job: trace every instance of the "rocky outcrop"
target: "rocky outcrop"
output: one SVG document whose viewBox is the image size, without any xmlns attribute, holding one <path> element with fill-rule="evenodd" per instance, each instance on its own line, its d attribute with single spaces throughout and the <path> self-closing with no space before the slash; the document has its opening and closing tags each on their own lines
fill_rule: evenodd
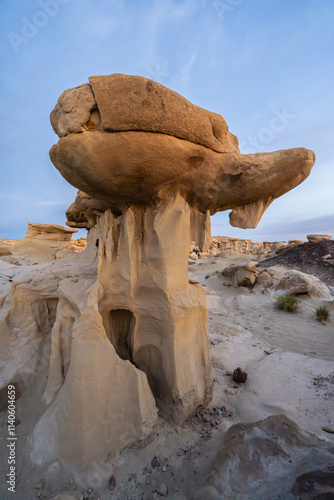
<svg viewBox="0 0 334 500">
<path fill-rule="evenodd" d="M 0 237 L 0 257 L 11 255 L 14 247 L 18 240 L 2 240 Z"/>
<path fill-rule="evenodd" d="M 98 306 L 106 334 L 119 357 L 128 360 L 145 373 L 158 406 L 177 423 L 181 423 L 211 398 L 212 374 L 206 327 L 206 310 L 203 290 L 198 283 L 188 281 L 187 260 L 191 241 L 197 240 L 199 252 L 208 252 L 210 244 L 210 214 L 231 208 L 230 222 L 241 227 L 255 227 L 265 210 L 274 199 L 297 185 L 307 177 L 314 162 L 314 153 L 303 148 L 264 154 L 244 155 L 239 154 L 237 140 L 228 130 L 225 120 L 220 116 L 195 106 L 173 91 L 140 76 L 116 75 L 90 77 L 90 87 L 85 85 L 63 93 L 51 115 L 52 124 L 61 139 L 50 151 L 51 160 L 64 177 L 79 190 L 76 200 L 67 211 L 68 226 L 89 228 L 89 248 L 93 239 L 99 254 L 99 274 L 100 292 Z M 254 278 L 258 275 L 254 270 L 249 272 Z"/>
<path fill-rule="evenodd" d="M 27 264 L 45 261 L 51 261 L 62 255 L 62 252 L 68 252 L 72 251 L 71 243 L 72 235 L 78 231 L 76 228 L 70 229 L 59 225 L 51 224 L 29 223 L 27 233 L 23 240 L 17 242 L 12 251 L 13 256 L 23 258 Z"/>
<path fill-rule="evenodd" d="M 90 83 L 66 91 L 61 95 L 55 108 L 51 114 L 51 123 L 56 133 L 61 137 L 76 132 L 80 132 L 94 128 L 113 132 L 128 131 L 134 131 L 157 132 L 173 136 L 201 145 L 219 152 L 229 152 L 238 151 L 238 142 L 236 137 L 229 133 L 224 117 L 194 105 L 180 95 L 156 82 L 140 76 L 133 76 L 118 74 L 105 76 L 94 76 L 89 78 Z"/>
<path fill-rule="evenodd" d="M 331 239 L 331 235 L 319 234 L 309 234 L 311 235 L 307 235 L 307 237 L 308 241 L 312 243 L 316 243 L 320 241 L 324 241 L 329 240 Z"/>
<path fill-rule="evenodd" d="M 264 500 L 271 498 L 331 498 L 323 495 L 332 494 L 333 476 L 331 472 L 334 465 L 334 449 L 332 445 L 323 442 L 313 435 L 304 431 L 284 415 L 276 415 L 254 423 L 242 424 L 237 424 L 230 427 L 224 436 L 218 453 L 212 462 L 211 472 L 208 476 L 206 485 L 194 494 L 193 499 L 246 498 Z M 320 494 L 312 497 L 311 493 Z M 317 468 L 313 470 L 316 462 Z"/>
<path fill-rule="evenodd" d="M 238 286 L 252 286 L 255 282 L 258 276 L 258 272 L 254 267 L 259 263 L 255 261 L 252 261 L 244 265 L 231 265 L 226 268 L 222 270 L 222 275 L 231 278 L 233 286 L 237 287 Z"/>
<path fill-rule="evenodd" d="M 257 291 L 258 290 L 263 291 L 263 290 L 271 287 L 275 284 L 276 284 L 278 280 L 275 280 L 271 274 L 266 270 L 262 270 L 264 271 L 260 272 L 257 278 L 253 287 L 253 291 Z"/>
<path fill-rule="evenodd" d="M 313 298 L 321 298 L 327 300 L 331 300 L 331 294 L 329 288 L 317 278 L 315 276 L 311 276 L 296 270 L 287 270 L 279 281 L 270 290 L 277 292 L 289 294 L 306 294 Z"/>
<path fill-rule="evenodd" d="M 58 102 L 50 116 L 51 123 L 54 130 L 59 137 L 63 137 L 71 133 L 78 133 L 92 128 L 94 124 L 94 121 L 97 121 L 97 126 L 99 120 L 94 120 L 94 116 L 99 117 L 99 114 L 93 92 L 89 84 L 84 84 L 66 91 L 62 93 L 58 100 Z"/>
<path fill-rule="evenodd" d="M 261 261 L 261 267 L 269 269 L 278 265 L 294 269 L 318 278 L 328 286 L 334 286 L 334 240 L 325 240 L 314 243 L 306 242 L 304 244 L 291 247 L 280 254 L 274 257 Z"/>
<path fill-rule="evenodd" d="M 208 250 L 210 242 L 210 214 L 231 208 L 230 223 L 243 227 L 254 227 L 271 202 L 303 181 L 309 174 L 314 162 L 314 153 L 303 148 L 252 155 L 241 155 L 234 137 L 221 116 L 196 107 L 174 92 L 145 78 L 120 75 L 91 77 L 89 83 L 63 93 L 51 115 L 52 125 L 61 138 L 50 152 L 51 159 L 64 178 L 79 189 L 76 199 L 67 212 L 68 226 L 88 228 L 87 247 L 83 253 L 70 253 L 72 229 L 32 225 L 22 246 L 33 243 L 41 254 L 42 244 L 63 251 L 62 258 L 50 264 L 46 255 L 35 261 L 36 269 L 43 271 L 43 280 L 29 280 L 23 269 L 13 284 L 4 272 L 8 294 L 3 303 L 0 319 L 5 349 L 1 351 L 4 383 L 28 368 L 33 372 L 39 361 L 33 351 L 51 343 L 51 355 L 44 358 L 49 372 L 44 398 L 49 406 L 40 417 L 29 440 L 33 459 L 38 465 L 57 459 L 70 468 L 85 468 L 90 464 L 148 435 L 156 421 L 158 410 L 179 425 L 211 400 L 213 378 L 207 331 L 207 312 L 203 288 L 195 281 L 189 281 L 187 263 L 191 239 L 197 238 L 200 251 Z M 20 358 L 20 363 L 9 363 L 14 356 Z"/>
<path fill-rule="evenodd" d="M 44 261 L 50 261 L 63 256 L 64 252 L 79 252 L 85 249 L 87 244 L 86 237 L 81 237 L 80 239 L 72 238 L 73 233 L 77 233 L 77 229 L 68 229 L 62 226 L 51 224 L 28 223 L 28 230 L 26 235 L 23 240 L 0 240 L 0 256 L 9 262 L 15 263 L 34 264 Z"/>
<path fill-rule="evenodd" d="M 32 223 L 28 223 L 28 228 L 25 240 L 41 241 L 50 240 L 59 242 L 62 241 L 67 242 L 71 240 L 72 234 L 78 231 L 74 229 L 69 229 L 59 225 L 51 224 Z"/>
<path fill-rule="evenodd" d="M 95 225 L 97 221 L 97 217 L 110 208 L 114 214 L 120 214 L 120 211 L 106 200 L 98 200 L 79 190 L 75 199 L 66 212 L 67 219 L 66 226 L 89 229 Z"/>
<path fill-rule="evenodd" d="M 101 117 L 101 126 L 104 130 L 119 131 L 130 131 L 135 130 L 149 132 L 157 132 L 177 137 L 201 145 L 219 152 L 229 152 L 238 151 L 238 142 L 236 137 L 229 133 L 227 125 L 222 116 L 194 105 L 180 95 L 156 82 L 140 76 L 132 76 L 119 74 L 104 76 L 94 76 L 89 78 L 90 84 L 96 100 Z"/>
<path fill-rule="evenodd" d="M 6 347 L 2 351 L 3 372 L 2 385 L 23 371 L 33 372 L 40 359 L 40 347 L 48 337 L 51 341 L 51 355 L 45 398 L 49 406 L 36 425 L 32 438 L 32 455 L 37 464 L 59 457 L 62 463 L 83 467 L 111 452 L 116 452 L 128 444 L 146 436 L 156 420 L 157 409 L 180 424 L 211 399 L 213 379 L 206 325 L 207 315 L 204 293 L 201 285 L 189 282 L 187 267 L 190 226 L 190 208 L 179 195 L 162 206 L 148 207 L 130 207 L 122 216 L 114 217 L 109 209 L 99 217 L 96 225 L 89 231 L 87 249 L 77 255 L 69 254 L 47 266 L 37 280 L 31 280 L 31 275 L 19 275 L 1 311 L 0 324 Z M 14 354 L 21 361 L 14 365 L 11 361 Z"/>
<path fill-rule="evenodd" d="M 232 278 L 233 285 L 236 286 L 252 286 L 255 282 L 258 275 L 257 271 L 253 267 L 258 263 L 254 261 L 254 265 L 249 264 L 244 266 L 237 266 L 234 270 Z"/>
<path fill-rule="evenodd" d="M 261 269 L 262 263 L 260 263 L 256 269 L 259 273 L 252 291 L 262 291 L 266 288 L 270 293 L 279 294 L 290 294 L 294 295 L 305 294 L 315 299 L 331 300 L 331 294 L 328 287 L 316 277 L 299 271 L 298 270 L 288 269 L 282 266 L 275 266 L 264 269 Z"/>
<path fill-rule="evenodd" d="M 152 199 L 168 197 L 171 192 L 178 191 L 191 205 L 196 207 L 202 212 L 209 210 L 211 214 L 221 210 L 233 209 L 230 215 L 231 224 L 240 227 L 255 227 L 266 209 L 273 200 L 296 186 L 307 177 L 314 162 L 314 153 L 304 149 L 294 149 L 287 151 L 250 155 L 241 155 L 237 153 L 217 153 L 208 148 L 164 134 L 147 132 L 120 132 L 106 133 L 99 130 L 64 136 L 50 151 L 51 160 L 66 180 L 84 192 L 95 198 L 108 201 L 122 210 L 131 202 L 150 204 Z"/>
<path fill-rule="evenodd" d="M 84 250 L 86 248 L 87 244 L 87 239 L 86 237 L 82 237 L 79 239 L 71 238 L 70 252 L 71 251 L 76 252 L 80 252 Z"/>
<path fill-rule="evenodd" d="M 275 252 L 276 254 L 280 254 L 291 248 L 302 245 L 306 242 L 305 241 L 299 240 L 290 240 L 288 243 L 278 248 Z"/>
<path fill-rule="evenodd" d="M 121 75 L 90 77 L 91 86 L 95 99 L 95 104 L 87 86 L 81 86 L 63 93 L 51 117 L 54 128 L 62 138 L 50 151 L 52 161 L 64 177 L 72 184 L 93 198 L 104 201 L 108 200 L 109 204 L 122 210 L 130 203 L 150 203 L 153 198 L 169 197 L 169 193 L 177 191 L 193 206 L 205 213 L 209 210 L 211 214 L 221 210 L 232 209 L 230 216 L 231 224 L 241 227 L 255 227 L 266 209 L 272 201 L 302 182 L 309 174 L 315 159 L 314 153 L 302 148 L 263 154 L 241 155 L 237 147 L 236 139 L 229 133 L 224 119 L 191 104 L 176 93 L 156 83 L 141 77 Z M 88 112 L 98 114 L 100 118 L 87 120 Z M 80 133 L 73 133 L 81 123 Z M 73 127 L 69 124 L 73 115 Z"/>
<path fill-rule="evenodd" d="M 299 245 L 303 244 L 306 242 L 303 240 L 299 240 L 295 239 L 293 240 L 289 240 L 288 244 L 292 244 Z"/>
<path fill-rule="evenodd" d="M 156 421 L 157 413 L 156 404 L 145 373 L 130 362 L 119 356 L 107 335 L 99 309 L 99 302 L 103 289 L 100 283 L 98 270 L 99 252 L 93 234 L 85 252 L 76 253 L 66 253 L 64 257 L 50 263 L 44 262 L 33 267 L 36 273 L 28 272 L 26 266 L 13 266 L 0 260 L 1 279 L 1 289 L 6 288 L 6 295 L 0 311 L 0 387 L 4 387 L 11 380 L 23 379 L 23 386 L 39 387 L 41 374 L 47 383 L 43 401 L 37 401 L 37 421 L 31 420 L 35 427 L 29 439 L 30 447 L 27 452 L 36 464 L 41 465 L 57 459 L 69 470 L 77 468 L 84 469 L 96 460 L 148 435 Z"/>
<path fill-rule="evenodd" d="M 280 248 L 285 245 L 286 242 L 282 241 L 274 242 L 254 242 L 248 239 L 243 239 L 221 236 L 216 237 L 212 237 L 209 251 L 212 255 L 229 250 L 240 253 L 251 254 L 262 254 L 270 252 L 276 252 Z"/>
</svg>

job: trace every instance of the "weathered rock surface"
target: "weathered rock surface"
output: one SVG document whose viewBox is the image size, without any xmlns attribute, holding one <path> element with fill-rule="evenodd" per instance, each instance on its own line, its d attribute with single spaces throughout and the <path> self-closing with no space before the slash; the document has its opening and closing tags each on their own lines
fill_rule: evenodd
<svg viewBox="0 0 334 500">
<path fill-rule="evenodd" d="M 253 291 L 261 290 L 266 289 L 274 285 L 276 282 L 270 274 L 270 273 L 265 270 L 259 274 L 253 287 Z"/>
<path fill-rule="evenodd" d="M 316 491 L 316 483 L 320 484 L 318 492 L 323 493 L 332 492 L 333 474 L 329 472 L 334 465 L 334 446 L 321 441 L 313 435 L 304 431 L 284 415 L 276 415 L 254 423 L 232 425 L 224 435 L 219 452 L 212 463 L 212 471 L 208 478 L 208 484 L 195 494 L 195 498 L 204 498 L 204 488 L 208 493 L 207 498 L 245 498 L 263 500 L 270 498 L 317 498 L 312 496 L 303 496 Z M 317 471 L 313 471 L 315 462 L 317 466 Z"/>
<path fill-rule="evenodd" d="M 35 425 L 31 440 L 31 457 L 39 465 L 55 459 L 60 460 L 63 465 L 72 468 L 78 467 L 83 468 L 100 458 L 146 436 L 150 431 L 156 419 L 156 405 L 145 374 L 131 363 L 120 358 L 108 337 L 98 307 L 98 301 L 103 290 L 98 279 L 98 250 L 93 239 L 85 252 L 68 254 L 62 259 L 37 265 L 34 278 L 24 265 L 17 269 L 3 261 L 0 263 L 3 276 L 12 276 L 0 313 L 0 364 L 1 368 L 0 387 L 17 378 L 34 382 L 33 376 L 39 376 L 39 366 L 49 367 L 49 376 L 45 394 L 48 408 Z M 39 402 L 41 409 L 46 406 Z"/>
<path fill-rule="evenodd" d="M 238 139 L 230 133 L 223 117 L 217 114 L 196 106 L 177 93 L 156 82 L 140 76 L 133 76 L 121 74 L 114 74 L 105 76 L 94 76 L 89 79 L 101 117 L 101 125 L 104 130 L 113 131 L 131 131 L 135 130 L 168 134 L 201 145 L 219 152 L 229 152 L 238 151 Z"/>
<path fill-rule="evenodd" d="M 287 270 L 277 284 L 273 286 L 272 290 L 282 292 L 289 294 L 307 294 L 313 298 L 321 298 L 326 300 L 330 300 L 331 296 L 330 291 L 327 286 L 314 276 L 311 276 L 296 270 Z"/>
<path fill-rule="evenodd" d="M 27 233 L 23 240 L 16 242 L 12 250 L 12 255 L 15 257 L 22 257 L 27 263 L 36 263 L 44 261 L 51 261 L 62 254 L 62 252 L 68 252 L 72 251 L 71 241 L 73 233 L 79 231 L 75 228 L 71 229 L 58 225 L 52 224 L 28 223 L 28 228 Z"/>
<path fill-rule="evenodd" d="M 93 92 L 89 84 L 84 84 L 75 88 L 67 90 L 61 94 L 55 107 L 50 116 L 50 120 L 53 128 L 57 135 L 61 137 L 71 133 L 78 133 L 91 128 L 90 124 L 91 120 L 91 114 L 94 118 L 93 110 L 97 108 Z"/>
<path fill-rule="evenodd" d="M 234 286 L 252 286 L 255 282 L 258 275 L 257 271 L 255 270 L 255 266 L 258 262 L 251 262 L 246 265 L 242 266 L 238 266 L 234 268 L 232 276 L 232 281 Z"/>
<path fill-rule="evenodd" d="M 196 106 L 177 93 L 156 82 L 140 76 L 132 76 L 120 74 L 113 74 L 106 76 L 96 76 L 90 77 L 90 84 L 84 84 L 66 91 L 61 95 L 55 108 L 51 114 L 51 123 L 56 133 L 61 137 L 73 133 L 81 132 L 85 130 L 98 129 L 115 132 L 124 131 L 134 131 L 157 132 L 177 137 L 209 148 L 219 152 L 238 151 L 238 139 L 230 133 L 223 117 L 217 114 Z M 200 122 L 202 127 L 197 127 Z"/>
<path fill-rule="evenodd" d="M 241 286 L 252 286 L 255 282 L 258 276 L 258 273 L 255 267 L 258 263 L 257 261 L 252 261 L 244 265 L 231 265 L 222 271 L 222 275 L 228 277 L 232 278 L 232 283 L 234 287 Z"/>
<path fill-rule="evenodd" d="M 298 476 L 290 492 L 296 497 L 303 499 L 326 500 L 334 497 L 334 472 L 326 470 L 317 470 L 317 469 Z"/>
<path fill-rule="evenodd" d="M 36 264 L 43 261 L 51 261 L 57 258 L 61 258 L 65 252 L 79 252 L 85 249 L 87 244 L 86 237 L 81 237 L 79 240 L 70 236 L 77 231 L 77 229 L 69 230 L 64 227 L 51 224 L 46 224 L 28 223 L 28 229 L 27 234 L 23 240 L 0 240 L 0 256 L 9 262 L 19 264 L 23 264 L 27 265 Z"/>
<path fill-rule="evenodd" d="M 205 213 L 209 210 L 211 214 L 231 208 L 230 223 L 242 227 L 256 227 L 263 213 L 273 200 L 296 186 L 308 176 L 315 160 L 314 153 L 303 148 L 252 155 L 240 155 L 236 138 L 229 132 L 224 119 L 220 116 L 197 107 L 176 93 L 155 82 L 141 77 L 115 74 L 108 76 L 91 77 L 90 82 L 95 98 L 94 102 L 88 87 L 84 85 L 63 93 L 52 115 L 52 122 L 61 139 L 50 151 L 51 158 L 56 167 L 69 182 L 93 198 L 105 200 L 121 211 L 131 202 L 149 204 L 155 198 L 168 197 L 171 192 L 179 192 L 190 205 Z M 78 223 L 83 224 L 82 218 L 79 213 Z"/>
<path fill-rule="evenodd" d="M 307 238 L 309 242 L 314 243 L 321 241 L 331 240 L 331 235 L 319 234 L 310 234 L 312 235 L 307 235 Z"/>
<path fill-rule="evenodd" d="M 39 464 L 58 458 L 65 464 L 82 468 L 112 452 L 117 452 L 128 444 L 143 438 L 149 433 L 156 419 L 156 405 L 179 425 L 211 399 L 213 378 L 206 324 L 207 314 L 203 289 L 199 284 L 189 283 L 187 264 L 189 244 L 191 210 L 182 197 L 176 196 L 163 205 L 146 208 L 132 206 L 122 216 L 114 217 L 109 209 L 104 212 L 90 231 L 86 250 L 78 254 L 70 254 L 50 264 L 43 263 L 43 274 L 33 281 L 24 268 L 13 284 L 9 282 L 0 316 L 2 377 L 1 385 L 23 373 L 32 373 L 40 360 L 41 346 L 51 335 L 51 355 L 45 399 L 49 406 L 36 425 L 32 437 L 32 458 Z M 17 363 L 12 362 L 13 356 L 17 357 Z M 48 364 L 48 355 L 43 360 Z"/>
<path fill-rule="evenodd" d="M 87 239 L 86 237 L 82 237 L 79 239 L 72 238 L 71 241 L 70 250 L 74 252 L 78 252 L 82 251 L 86 248 L 87 244 Z"/>
<path fill-rule="evenodd" d="M 51 224 L 32 223 L 28 223 L 28 229 L 24 240 L 33 239 L 35 240 L 41 240 L 70 241 L 72 234 L 78 231 L 74 229 L 69 229 L 59 225 Z"/>
<path fill-rule="evenodd" d="M 289 240 L 288 244 L 289 242 L 289 244 L 294 243 L 296 245 L 304 244 L 306 242 L 303 240 L 299 240 L 295 239 L 293 240 Z"/>
<path fill-rule="evenodd" d="M 99 216 L 109 208 L 115 215 L 120 215 L 119 210 L 109 202 L 96 199 L 79 190 L 75 200 L 67 210 L 66 212 L 67 220 L 66 224 L 70 227 L 80 227 L 89 229 L 95 225 Z M 192 207 L 190 214 L 190 241 L 196 241 L 197 243 L 199 252 L 208 252 L 211 244 L 211 220 L 209 210 L 204 214 L 194 207 Z"/>
<path fill-rule="evenodd" d="M 271 252 L 276 252 L 277 249 L 285 245 L 286 242 L 282 241 L 272 242 L 253 242 L 252 240 L 235 238 L 223 236 L 217 237 L 212 237 L 209 251 L 214 255 L 220 252 L 223 252 L 227 250 L 231 250 L 239 253 L 252 254 L 261 254 Z"/>
<path fill-rule="evenodd" d="M 274 266 L 280 265 L 298 270 L 307 274 L 316 276 L 328 286 L 334 286 L 334 240 L 327 240 L 314 243 L 307 242 L 305 243 L 288 249 L 279 255 L 261 262 L 260 266 L 268 270 Z"/>
<path fill-rule="evenodd" d="M 171 192 L 179 192 L 191 206 L 195 206 L 202 212 L 209 210 L 211 214 L 221 210 L 233 209 L 230 215 L 231 224 L 240 227 L 256 227 L 264 211 L 274 199 L 300 184 L 309 174 L 314 161 L 314 153 L 303 148 L 252 155 L 241 155 L 237 153 L 217 153 L 205 147 L 164 134 L 147 132 L 117 132 L 109 133 L 93 131 L 79 134 L 71 134 L 62 138 L 50 151 L 51 160 L 68 182 L 92 197 L 102 200 L 108 200 L 110 204 L 122 211 L 130 202 L 151 203 L 152 199 L 168 197 Z"/>
<path fill-rule="evenodd" d="M 11 255 L 14 247 L 17 242 L 17 240 L 2 240 L 0 237 L 0 256 L 2 256 Z"/>
<path fill-rule="evenodd" d="M 198 251 L 202 253 L 208 253 L 210 249 L 211 243 L 211 223 L 210 212 L 208 211 L 204 214 L 198 211 L 196 208 L 192 207 L 191 209 L 190 222 L 190 238 L 191 242 L 196 242 L 198 245 Z"/>
<path fill-rule="evenodd" d="M 48 499 L 50 500 L 82 500 L 84 499 L 84 495 L 82 493 L 78 492 L 73 492 L 69 493 L 61 493 L 53 496 Z"/>
<path fill-rule="evenodd" d="M 193 105 L 174 92 L 146 79 L 122 75 L 91 77 L 90 83 L 63 93 L 51 116 L 52 125 L 61 138 L 50 152 L 51 159 L 64 178 L 80 190 L 75 201 L 67 212 L 68 226 L 89 228 L 85 252 L 65 254 L 72 249 L 72 230 L 54 226 L 30 225 L 26 238 L 14 251 L 26 252 L 28 243 L 36 257 L 36 271 L 43 271 L 41 276 L 31 279 L 31 269 L 14 273 L 9 262 L 0 262 L 5 267 L 1 279 L 5 291 L 0 291 L 0 345 L 1 387 L 16 377 L 33 373 L 43 365 L 48 372 L 43 405 L 37 405 L 38 420 L 28 439 L 32 459 L 38 466 L 57 460 L 71 471 L 79 468 L 82 472 L 92 464 L 147 436 L 157 421 L 157 409 L 180 425 L 212 399 L 213 376 L 207 331 L 207 311 L 203 288 L 197 281 L 189 280 L 187 262 L 191 240 L 196 236 L 201 252 L 209 249 L 209 215 L 221 210 L 231 209 L 230 222 L 241 227 L 255 227 L 265 210 L 274 199 L 301 183 L 309 174 L 315 159 L 314 152 L 302 148 L 251 155 L 240 155 L 235 137 L 229 133 L 224 118 Z M 249 265 L 241 281 L 256 279 L 257 271 Z M 54 260 L 61 249 L 63 258 Z"/>
<path fill-rule="evenodd" d="M 75 199 L 75 200 L 66 211 L 67 220 L 66 225 L 70 227 L 84 228 L 89 229 L 95 225 L 97 221 L 97 217 L 107 210 L 110 209 L 118 214 L 121 213 L 106 200 L 98 200 L 79 190 Z"/>
<path fill-rule="evenodd" d="M 297 244 L 294 242 L 289 242 L 289 243 L 276 250 L 276 254 L 280 254 L 287 250 L 287 249 L 295 247 Z"/>
</svg>

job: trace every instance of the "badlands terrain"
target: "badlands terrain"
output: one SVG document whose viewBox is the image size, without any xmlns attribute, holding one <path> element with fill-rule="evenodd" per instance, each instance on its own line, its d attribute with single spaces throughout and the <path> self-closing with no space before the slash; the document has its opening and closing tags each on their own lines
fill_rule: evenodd
<svg viewBox="0 0 334 500">
<path fill-rule="evenodd" d="M 24 240 L 0 242 L 0 323 L 1 455 L 2 498 L 62 500 L 153 499 L 325 499 L 334 492 L 334 431 L 333 272 L 334 248 L 329 235 L 308 235 L 306 241 L 256 243 L 223 237 L 211 240 L 210 215 L 229 209 L 232 227 L 255 228 L 269 205 L 307 179 L 315 162 L 315 153 L 305 147 L 243 155 L 223 116 L 196 106 L 180 95 L 158 83 L 140 76 L 116 74 L 91 76 L 89 82 L 62 92 L 49 118 L 58 139 L 50 151 L 50 159 L 62 176 L 80 191 L 66 213 L 68 227 L 30 223 Z M 298 301 L 299 311 L 276 310 L 276 299 L 284 295 Z M 87 238 L 76 240 L 72 237 L 79 227 L 88 229 Z M 322 306 L 329 316 L 316 317 L 316 309 Z"/>
<path fill-rule="evenodd" d="M 334 312 L 333 305 L 334 283 L 333 262 L 334 242 L 330 240 L 293 246 L 282 251 L 284 242 L 265 244 L 225 238 L 214 238 L 209 252 L 200 252 L 197 244 L 193 245 L 188 264 L 189 279 L 200 283 L 204 289 L 208 311 L 208 329 L 214 376 L 213 400 L 181 426 L 159 416 L 150 434 L 144 439 L 95 463 L 86 471 L 78 472 L 56 460 L 40 465 L 30 463 L 30 435 L 47 406 L 43 397 L 48 380 L 52 325 L 44 324 L 44 337 L 41 343 L 36 336 L 33 359 L 14 358 L 13 362 L 24 366 L 20 376 L 13 381 L 17 387 L 17 462 L 19 470 L 15 498 L 26 500 L 41 498 L 48 499 L 148 499 L 169 498 L 178 500 L 197 498 L 207 499 L 330 498 L 333 490 L 334 446 Z M 85 253 L 85 239 L 71 239 L 73 231 L 57 226 L 31 224 L 25 240 L 0 243 L 2 305 L 10 288 L 24 281 L 35 280 L 35 286 L 47 288 L 43 274 L 47 277 L 49 267 L 72 276 L 78 274 L 77 257 Z M 326 253 L 322 263 L 328 262 L 327 286 L 315 278 L 300 273 L 294 280 L 294 286 L 304 286 L 299 295 L 300 309 L 296 314 L 275 309 L 277 290 L 263 276 L 269 271 L 275 284 L 285 275 L 294 274 L 289 257 L 290 252 L 314 252 L 321 255 L 321 245 L 326 245 Z M 5 432 L 7 420 L 6 401 L 2 394 L 1 423 L 2 429 L 1 466 L 6 462 Z M 316 320 L 315 309 L 325 302 L 331 311 L 329 321 L 322 323 Z M 233 372 L 239 366 L 249 374 L 244 384 L 233 381 Z M 24 356 L 24 334 L 16 343 L 17 352 Z M 235 279 L 238 271 L 246 286 L 239 286 Z M 3 482 L 1 498 L 10 498 Z M 252 285 L 246 280 L 257 275 Z M 46 442 L 52 438 L 46 435 L 42 437 Z M 261 263 L 255 268 L 254 261 Z M 284 261 L 284 266 L 275 259 Z"/>
</svg>

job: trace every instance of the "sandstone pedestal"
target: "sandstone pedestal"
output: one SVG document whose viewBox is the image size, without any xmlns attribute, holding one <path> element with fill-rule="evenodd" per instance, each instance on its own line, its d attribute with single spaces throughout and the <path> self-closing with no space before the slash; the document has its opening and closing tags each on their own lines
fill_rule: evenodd
<svg viewBox="0 0 334 500">
<path fill-rule="evenodd" d="M 211 401 L 213 378 L 206 323 L 207 313 L 204 292 L 200 285 L 189 283 L 187 267 L 191 211 L 182 197 L 176 196 L 167 202 L 149 208 L 131 207 L 121 216 L 115 217 L 108 209 L 99 217 L 96 225 L 89 232 L 87 249 L 77 257 L 83 258 L 86 252 L 96 265 L 97 279 L 63 280 L 60 285 L 60 295 L 56 318 L 52 331 L 52 345 L 48 383 L 45 396 L 50 406 L 35 428 L 33 439 L 33 456 L 38 463 L 59 456 L 68 463 L 77 462 L 84 466 L 110 452 L 119 450 L 132 441 L 145 437 L 155 422 L 158 407 L 162 414 L 180 425 L 199 408 Z M 48 447 L 44 445 L 48 433 Z"/>
<path fill-rule="evenodd" d="M 156 422 L 158 408 L 164 417 L 180 424 L 211 400 L 213 378 L 206 324 L 207 313 L 203 289 L 199 284 L 188 280 L 187 263 L 191 240 L 197 240 L 201 251 L 208 251 L 210 243 L 210 215 L 231 208 L 230 223 L 240 227 L 256 227 L 265 210 L 274 200 L 299 184 L 309 175 L 315 159 L 314 152 L 302 148 L 250 155 L 239 154 L 237 137 L 230 133 L 223 117 L 194 105 L 173 91 L 140 76 L 116 75 L 90 77 L 90 83 L 63 92 L 51 116 L 51 122 L 60 139 L 50 150 L 51 160 L 66 180 L 80 190 L 75 201 L 67 211 L 68 226 L 88 229 L 87 248 L 78 254 L 65 255 L 49 264 L 43 256 L 43 279 L 36 284 L 22 273 L 21 281 L 12 285 L 0 313 L 0 321 L 6 352 L 1 354 L 0 364 L 6 365 L 2 383 L 24 367 L 15 368 L 8 360 L 18 357 L 30 360 L 31 372 L 37 364 L 32 349 L 46 343 L 51 332 L 51 357 L 44 357 L 50 371 L 44 396 L 49 406 L 36 425 L 31 438 L 33 460 L 38 463 L 58 459 L 71 467 L 85 468 L 93 461 L 101 459 L 148 435 Z M 62 236 L 70 246 L 70 229 Z M 40 311 L 44 311 L 41 327 Z"/>
<path fill-rule="evenodd" d="M 143 208 L 132 206 L 122 216 L 114 218 L 109 210 L 103 214 L 91 232 L 99 247 L 99 279 L 102 295 L 99 308 L 107 334 L 120 358 L 128 359 L 147 374 L 148 380 L 159 407 L 177 423 L 181 424 L 201 406 L 207 404 L 211 400 L 213 380 L 206 323 L 207 313 L 204 292 L 200 284 L 189 284 L 187 263 L 189 250 L 190 218 L 191 212 L 186 202 L 179 195 L 158 206 Z"/>
</svg>

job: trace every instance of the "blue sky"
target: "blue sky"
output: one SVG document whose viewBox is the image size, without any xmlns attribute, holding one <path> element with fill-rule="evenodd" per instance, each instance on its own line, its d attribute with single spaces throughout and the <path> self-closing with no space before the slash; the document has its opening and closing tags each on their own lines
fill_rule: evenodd
<svg viewBox="0 0 334 500">
<path fill-rule="evenodd" d="M 315 151 L 317 160 L 311 175 L 302 185 L 275 201 L 267 211 L 257 229 L 243 230 L 229 227 L 227 212 L 216 214 L 212 219 L 212 234 L 251 238 L 255 241 L 300 238 L 313 231 L 334 234 L 334 107 L 333 103 L 334 55 L 334 0 L 111 0 L 2 0 L 0 8 L 1 58 L 0 100 L 1 106 L 0 164 L 1 168 L 0 199 L 0 238 L 23 238 L 28 222 L 65 224 L 65 211 L 77 193 L 60 175 L 49 160 L 48 151 L 57 140 L 49 121 L 49 115 L 62 91 L 86 82 L 91 75 L 118 73 L 137 74 L 151 78 L 180 93 L 197 105 L 222 114 L 228 123 L 231 132 L 238 136 L 242 153 L 277 150 L 293 147 L 306 147 Z M 272 128 L 273 117 L 279 118 L 279 127 Z"/>
</svg>

